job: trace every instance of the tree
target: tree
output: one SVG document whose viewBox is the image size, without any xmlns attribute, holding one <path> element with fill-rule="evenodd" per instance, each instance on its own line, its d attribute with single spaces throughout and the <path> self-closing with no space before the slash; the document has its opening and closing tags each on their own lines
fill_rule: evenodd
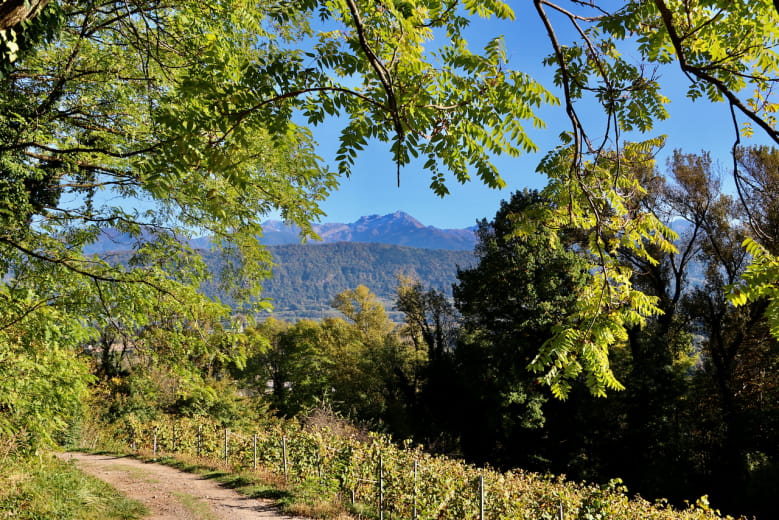
<svg viewBox="0 0 779 520">
<path fill-rule="evenodd" d="M 208 3 L 185 1 L 168 7 L 153 1 L 49 2 L 44 9 L 22 13 L 32 24 L 7 21 L 12 32 L 4 32 L 0 136 L 0 276 L 12 275 L 23 285 L 24 264 L 32 262 L 99 282 L 144 285 L 170 295 L 177 291 L 167 281 L 182 266 L 191 276 L 186 283 L 197 287 L 212 276 L 194 256 L 186 238 L 195 232 L 211 234 L 213 247 L 224 251 L 226 262 L 220 273 L 242 299 L 256 296 L 260 280 L 268 274 L 269 258 L 258 245 L 261 217 L 275 208 L 310 235 L 310 222 L 322 214 L 317 204 L 337 183 L 337 175 L 319 166 L 308 130 L 290 121 L 297 110 L 313 125 L 338 113 L 348 116 L 338 160 L 340 174 L 347 174 L 357 150 L 371 137 L 394 142 L 395 161 L 401 166 L 420 153 L 426 155 L 436 191 L 446 192 L 441 163 L 463 182 L 471 166 L 490 186 L 504 183 L 489 160 L 489 152 L 517 153 L 532 148 L 520 120 L 537 121 L 532 109 L 552 96 L 526 76 L 504 69 L 505 54 L 497 38 L 479 55 L 469 51 L 461 34 L 469 19 L 441 1 L 423 8 L 391 5 L 379 10 L 350 1 L 333 3 L 226 0 Z M 0 287 L 3 323 L 19 325 L 52 303 L 84 295 L 72 287 L 39 284 L 33 297 L 22 298 L 6 284 Z M 137 258 L 122 265 L 83 255 L 83 248 L 102 234 L 127 234 L 139 243 Z M 432 57 L 424 52 L 435 31 L 444 31 L 451 40 Z M 340 30 L 315 33 L 308 23 L 317 13 Z M 479 9 L 482 14 L 512 15 L 504 4 L 497 2 Z M 482 127 L 505 120 L 505 135 L 496 139 Z M 3 9 L 16 7 L 17 2 L 5 2 Z M 354 77 L 364 78 L 356 88 Z"/>
<path fill-rule="evenodd" d="M 385 309 L 368 287 L 359 284 L 355 289 L 349 289 L 337 294 L 330 305 L 342 313 L 355 327 L 364 342 L 368 343 L 382 339 L 394 329 L 394 325 L 389 319 Z"/>
<path fill-rule="evenodd" d="M 749 135 L 756 129 L 773 142 L 779 143 L 774 114 L 776 103 L 767 100 L 779 68 L 776 30 L 779 14 L 769 1 L 724 3 L 715 1 L 671 2 L 662 0 L 626 2 L 613 10 L 601 2 L 577 3 L 573 12 L 551 2 L 539 0 L 533 3 L 546 27 L 554 53 L 546 62 L 556 68 L 556 83 L 561 87 L 571 127 L 561 146 L 542 163 L 539 169 L 553 178 L 547 195 L 558 203 L 557 221 L 586 229 L 591 235 L 588 249 L 597 268 L 596 283 L 601 289 L 585 297 L 612 318 L 589 329 L 593 334 L 583 338 L 576 332 L 585 329 L 586 319 L 562 331 L 554 345 L 565 356 L 542 356 L 540 365 L 550 367 L 545 378 L 553 384 L 559 379 L 553 362 L 575 366 L 592 345 L 604 352 L 610 342 L 597 339 L 600 333 L 613 338 L 624 336 L 624 326 L 632 327 L 659 311 L 653 299 L 644 299 L 632 287 L 617 258 L 620 250 L 631 249 L 648 258 L 645 244 L 657 244 L 668 252 L 671 233 L 648 213 L 632 214 L 630 201 L 645 193 L 630 172 L 637 163 L 651 164 L 651 154 L 643 155 L 663 141 L 651 138 L 641 143 L 622 142 L 623 136 L 651 130 L 655 121 L 668 117 L 665 107 L 668 100 L 656 73 L 659 67 L 677 65 L 690 81 L 686 96 L 726 102 L 731 110 L 734 135 L 734 157 L 742 134 Z M 603 106 L 605 129 L 601 134 L 578 116 L 577 105 L 589 99 Z M 562 45 L 548 12 L 552 11 L 569 22 L 580 38 L 573 45 Z M 635 41 L 642 63 L 635 65 L 627 62 L 621 49 L 630 46 Z M 565 339 L 574 335 L 582 348 L 566 348 Z"/>
<path fill-rule="evenodd" d="M 56 5 L 49 5 L 49 0 L 8 0 L 0 3 L 0 75 L 10 70 L 14 62 L 33 50 L 35 46 L 53 37 L 59 26 L 61 11 Z"/>
<path fill-rule="evenodd" d="M 88 365 L 81 360 L 71 348 L 71 342 L 86 340 L 83 329 L 74 316 L 50 307 L 44 307 L 38 312 L 34 313 L 22 323 L 18 322 L 0 328 L 0 434 L 9 448 L 16 447 L 16 452 L 25 455 L 33 455 L 40 449 L 45 448 L 67 431 L 70 426 L 83 412 L 84 402 L 88 394 L 87 384 L 92 381 Z"/>
<path fill-rule="evenodd" d="M 322 325 L 323 329 L 322 344 L 328 354 L 331 365 L 329 382 L 332 386 L 331 398 L 335 409 L 355 419 L 402 436 L 410 435 L 406 405 L 413 400 L 413 353 L 400 340 L 394 323 L 390 320 L 383 306 L 367 287 L 360 285 L 354 289 L 343 291 L 334 298 L 332 305 L 344 315 L 346 320 L 339 318 L 327 318 Z"/>
<path fill-rule="evenodd" d="M 599 473 L 620 475 L 631 489 L 647 497 L 664 497 L 677 502 L 706 490 L 698 486 L 700 471 L 695 466 L 690 432 L 694 429 L 687 419 L 695 405 L 690 396 L 698 353 L 696 349 L 693 323 L 695 318 L 686 312 L 684 302 L 696 281 L 696 270 L 708 227 L 728 202 L 720 193 L 710 154 L 685 154 L 677 150 L 668 162 L 666 176 L 661 176 L 655 168 L 636 171 L 647 191 L 645 196 L 635 201 L 635 211 L 651 212 L 666 225 L 677 230 L 679 236 L 674 242 L 677 251 L 664 251 L 651 244 L 645 245 L 652 258 L 643 257 L 626 248 L 621 252 L 624 262 L 632 268 L 631 280 L 635 287 L 655 298 L 662 313 L 649 319 L 644 327 L 633 327 L 628 330 L 625 355 L 622 361 L 622 379 L 627 387 L 623 395 L 613 395 L 604 412 L 597 412 L 598 403 L 580 401 L 585 419 L 578 429 L 589 430 L 588 422 L 602 425 L 597 435 L 583 435 L 588 442 L 586 453 L 591 460 L 600 462 Z"/>
<path fill-rule="evenodd" d="M 714 505 L 731 513 L 773 515 L 773 506 L 762 489 L 774 482 L 773 449 L 763 450 L 773 443 L 772 428 L 776 398 L 766 377 L 776 364 L 776 341 L 769 336 L 763 311 L 767 302 L 759 301 L 738 309 L 727 303 L 724 287 L 740 277 L 749 260 L 740 244 L 751 231 L 743 206 L 735 199 L 721 192 L 719 175 L 709 153 L 686 154 L 676 150 L 668 163 L 667 178 L 656 177 L 656 172 L 644 172 L 642 183 L 650 188 L 640 204 L 679 231 L 675 253 L 654 252 L 655 264 L 624 251 L 625 259 L 633 268 L 633 284 L 647 294 L 656 296 L 663 314 L 649 320 L 644 328 L 628 330 L 627 355 L 619 372 L 627 390 L 603 403 L 586 402 L 574 392 L 572 400 L 577 405 L 564 411 L 556 429 L 571 425 L 581 433 L 585 465 L 597 475 L 619 475 L 630 489 L 648 498 L 663 496 L 675 502 L 708 492 Z M 764 216 L 763 227 L 770 230 L 771 196 L 759 197 L 764 192 L 755 184 L 750 211 Z M 771 173 L 752 168 L 750 178 L 770 178 Z M 741 156 L 762 155 L 759 148 L 739 150 Z M 580 441 L 565 435 L 565 446 L 576 446 Z M 561 438 L 553 428 L 548 437 Z"/>
<path fill-rule="evenodd" d="M 425 349 L 426 357 L 433 363 L 452 351 L 456 342 L 457 320 L 453 306 L 444 294 L 434 289 L 424 290 L 420 282 L 416 281 L 409 277 L 401 276 L 399 280 L 395 308 L 404 314 L 405 322 L 407 326 L 407 333 L 414 345 L 416 350 Z"/>
<path fill-rule="evenodd" d="M 35 18 L 48 4 L 48 0 L 37 0 L 33 1 L 17 0 L 9 0 L 0 5 L 0 30 L 5 31 L 16 27 Z"/>
<path fill-rule="evenodd" d="M 695 386 L 692 393 L 697 404 L 690 429 L 710 432 L 707 439 L 696 438 L 693 449 L 703 454 L 696 459 L 707 461 L 697 471 L 701 485 L 713 491 L 723 508 L 740 512 L 770 515 L 776 511 L 769 493 L 764 490 L 767 482 L 776 482 L 775 421 L 779 396 L 774 384 L 779 344 L 771 334 L 765 312 L 769 302 L 762 297 L 735 307 L 726 299 L 727 288 L 736 284 L 750 264 L 749 254 L 741 245 L 749 235 L 768 244 L 775 243 L 770 231 L 775 228 L 774 200 L 770 192 L 775 165 L 770 161 L 774 154 L 763 148 L 738 149 L 739 160 L 745 166 L 742 181 L 748 180 L 748 191 L 742 189 L 742 197 L 750 203 L 748 207 L 728 196 L 717 195 L 706 169 L 688 175 L 689 199 L 698 201 L 683 218 L 704 221 L 699 260 L 703 265 L 703 280 L 684 295 L 683 308 L 693 325 L 690 329 L 700 337 L 701 367 L 694 375 Z M 756 217 L 751 221 L 746 213 L 750 212 Z"/>
<path fill-rule="evenodd" d="M 234 371 L 235 375 L 239 379 L 259 397 L 270 391 L 269 399 L 271 407 L 279 414 L 286 417 L 293 417 L 314 407 L 317 403 L 326 398 L 330 390 L 329 374 L 333 360 L 328 357 L 328 352 L 321 346 L 322 326 L 318 323 L 305 320 L 292 324 L 269 317 L 250 332 L 251 353 L 247 360 L 246 367 Z"/>
<path fill-rule="evenodd" d="M 458 270 L 458 282 L 453 288 L 455 304 L 462 318 L 461 340 L 455 352 L 460 372 L 459 377 L 469 386 L 462 397 L 469 405 L 463 433 L 464 450 L 474 456 L 501 463 L 527 461 L 532 454 L 524 441 L 527 431 L 542 426 L 544 421 L 543 406 L 548 396 L 537 383 L 537 377 L 530 368 L 540 345 L 554 336 L 554 329 L 578 303 L 579 294 L 591 280 L 585 260 L 575 251 L 572 238 L 568 238 L 567 250 L 549 249 L 549 231 L 541 226 L 530 232 L 517 232 L 521 223 L 535 212 L 551 206 L 538 192 L 515 192 L 509 201 L 504 201 L 492 221 L 483 220 L 478 224 L 476 252 L 479 262 L 474 268 Z"/>
<path fill-rule="evenodd" d="M 747 218 L 751 234 L 772 254 L 779 254 L 779 149 L 760 146 L 756 147 L 738 148 L 736 157 L 738 166 L 737 175 L 738 195 Z"/>
<path fill-rule="evenodd" d="M 319 213 L 315 203 L 332 185 L 332 177 L 316 168 L 310 138 L 285 126 L 269 133 L 270 121 L 233 113 L 227 92 L 219 92 L 222 104 L 196 97 L 217 86 L 226 87 L 249 61 L 264 63 L 285 54 L 277 47 L 255 48 L 251 44 L 266 35 L 259 28 L 267 13 L 242 10 L 240 2 L 212 3 L 207 11 L 195 3 L 178 3 L 176 10 L 167 10 L 153 2 L 88 4 L 63 7 L 66 19 L 55 44 L 42 48 L 18 64 L 3 80 L 2 187 L 3 248 L 37 256 L 98 279 L 154 280 L 150 272 L 123 275 L 105 264 L 84 261 L 79 252 L 107 227 L 164 249 L 187 252 L 182 239 L 196 229 L 213 234 L 213 245 L 231 252 L 233 271 L 238 267 L 248 289 L 266 272 L 267 261 L 257 248 L 258 217 L 273 208 L 281 209 L 287 217 L 304 225 Z"/>
<path fill-rule="evenodd" d="M 457 384 L 455 377 L 454 353 L 459 335 L 459 318 L 450 299 L 435 289 L 424 289 L 421 283 L 410 277 L 400 276 L 395 305 L 396 309 L 403 313 L 405 326 L 400 335 L 413 345 L 413 387 L 406 397 L 414 435 L 430 449 L 440 451 L 453 451 L 457 446 L 452 434 L 455 430 L 454 419 L 461 411 L 461 404 L 456 396 Z"/>
</svg>

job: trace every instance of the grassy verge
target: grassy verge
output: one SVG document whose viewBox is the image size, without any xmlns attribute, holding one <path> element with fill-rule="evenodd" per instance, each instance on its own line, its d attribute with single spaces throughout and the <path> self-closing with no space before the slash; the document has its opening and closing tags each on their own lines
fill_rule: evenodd
<svg viewBox="0 0 779 520">
<path fill-rule="evenodd" d="M 41 458 L 23 461 L 13 461 L 5 460 L 0 471 L 0 518 L 12 518 L 16 520 L 39 520 L 43 519 L 60 520 L 132 520 L 141 518 L 149 512 L 141 503 L 124 497 L 109 485 L 81 472 L 72 465 L 49 456 L 45 456 Z"/>
</svg>

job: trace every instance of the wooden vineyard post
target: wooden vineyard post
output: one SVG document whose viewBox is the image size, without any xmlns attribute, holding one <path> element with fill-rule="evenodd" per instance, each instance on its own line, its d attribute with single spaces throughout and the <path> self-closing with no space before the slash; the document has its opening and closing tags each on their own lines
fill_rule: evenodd
<svg viewBox="0 0 779 520">
<path fill-rule="evenodd" d="M 288 466 L 287 449 L 287 445 L 286 436 L 282 436 L 282 449 L 283 467 L 283 471 L 285 479 L 288 479 Z"/>
<path fill-rule="evenodd" d="M 484 476 L 480 474 L 479 480 L 480 502 L 480 512 L 479 516 L 480 520 L 484 520 L 485 516 L 485 495 Z"/>
<path fill-rule="evenodd" d="M 413 473 L 413 520 L 417 520 L 418 516 L 417 502 L 418 498 L 418 460 L 414 460 Z"/>
<path fill-rule="evenodd" d="M 201 455 L 202 429 L 202 425 L 198 425 L 197 433 L 196 448 L 196 454 L 199 459 Z"/>
<path fill-rule="evenodd" d="M 225 463 L 229 462 L 228 461 L 228 437 L 229 431 L 227 427 L 226 428 L 225 426 L 224 431 L 223 453 Z"/>
<path fill-rule="evenodd" d="M 384 520 L 384 486 L 383 463 L 383 459 L 381 455 L 379 457 L 379 495 L 378 500 L 379 516 L 379 520 Z"/>
</svg>

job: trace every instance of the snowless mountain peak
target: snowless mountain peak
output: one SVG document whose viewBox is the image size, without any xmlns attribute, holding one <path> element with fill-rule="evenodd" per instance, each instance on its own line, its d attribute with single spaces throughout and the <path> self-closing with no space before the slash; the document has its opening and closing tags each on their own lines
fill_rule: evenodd
<svg viewBox="0 0 779 520">
<path fill-rule="evenodd" d="M 314 230 L 321 238 L 323 243 L 345 242 L 381 243 L 393 245 L 403 245 L 429 249 L 472 250 L 475 244 L 475 233 L 469 229 L 439 229 L 432 226 L 426 226 L 404 211 L 397 211 L 391 214 L 381 215 L 375 214 L 362 217 L 350 224 L 334 223 L 325 223 L 313 226 Z M 276 221 L 269 221 L 263 224 L 264 234 L 262 242 L 268 245 L 276 245 L 298 243 L 298 239 L 293 237 L 300 229 Z"/>
</svg>

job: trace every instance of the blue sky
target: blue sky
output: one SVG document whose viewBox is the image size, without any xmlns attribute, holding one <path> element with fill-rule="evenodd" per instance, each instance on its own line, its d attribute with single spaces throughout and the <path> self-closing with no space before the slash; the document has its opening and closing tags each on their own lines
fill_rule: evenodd
<svg viewBox="0 0 779 520">
<path fill-rule="evenodd" d="M 479 219 L 493 217 L 500 201 L 509 197 L 514 190 L 525 188 L 542 188 L 545 183 L 544 177 L 535 172 L 536 165 L 546 152 L 557 144 L 557 135 L 568 128 L 568 121 L 562 106 L 544 108 L 538 113 L 547 123 L 547 129 L 528 132 L 539 147 L 539 152 L 517 158 L 497 157 L 495 161 L 508 185 L 505 190 L 494 190 L 485 187 L 477 180 L 461 185 L 453 181 L 449 185 L 451 194 L 444 198 L 437 197 L 429 188 L 430 177 L 418 166 L 410 165 L 401 170 L 401 185 L 397 188 L 396 169 L 390 157 L 388 144 L 372 143 L 358 158 L 351 178 L 343 179 L 339 190 L 333 193 L 321 206 L 327 215 L 322 222 L 352 222 L 365 215 L 390 213 L 399 210 L 409 213 L 425 224 L 443 228 L 459 228 L 471 226 Z M 667 134 L 667 144 L 660 157 L 661 172 L 666 158 L 676 147 L 690 153 L 708 149 L 723 168 L 723 179 L 727 188 L 727 168 L 731 162 L 730 151 L 734 137 L 729 111 L 724 103 L 712 104 L 705 101 L 692 102 L 684 97 L 688 82 L 676 66 L 660 70 L 660 80 L 671 103 L 667 106 L 671 118 L 658 124 L 650 136 Z M 546 34 L 532 6 L 527 1 L 517 12 L 517 19 L 513 22 L 478 20 L 472 25 L 468 39 L 472 49 L 478 50 L 488 38 L 500 34 L 504 35 L 510 61 L 509 66 L 530 74 L 561 98 L 551 81 L 552 70 L 541 65 L 541 59 L 552 52 Z M 332 166 L 340 127 L 331 124 L 313 129 L 319 145 L 319 154 Z M 598 112 L 584 110 L 581 114 L 592 130 L 598 129 L 602 118 Z M 768 144 L 764 139 L 745 140 L 743 144 Z M 562 28 L 565 21 L 551 17 Z M 562 30 L 558 35 L 565 44 L 565 34 Z"/>
</svg>

